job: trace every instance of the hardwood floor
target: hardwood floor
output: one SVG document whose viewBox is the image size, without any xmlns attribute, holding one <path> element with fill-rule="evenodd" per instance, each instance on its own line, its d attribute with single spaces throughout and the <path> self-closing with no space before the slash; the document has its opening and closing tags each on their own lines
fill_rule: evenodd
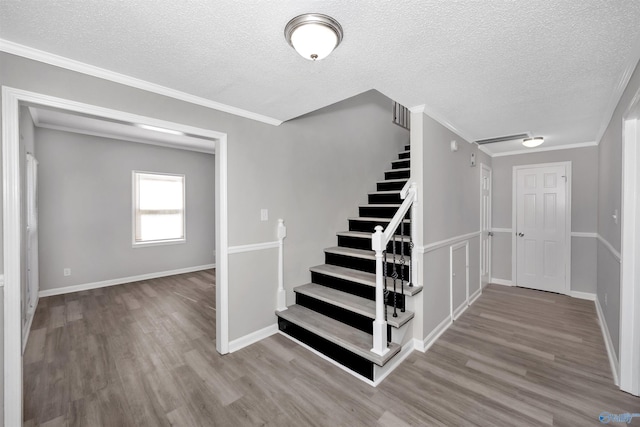
<svg viewBox="0 0 640 427">
<path fill-rule="evenodd" d="M 601 425 L 597 417 L 603 410 L 611 413 L 640 412 L 640 399 L 622 392 L 613 385 L 608 361 L 593 302 L 543 292 L 490 285 L 483 294 L 426 353 L 415 352 L 377 388 L 370 387 L 279 334 L 234 353 L 220 357 L 215 350 L 214 272 L 207 271 L 40 299 L 24 361 L 25 379 L 25 426 L 57 426 L 242 426 L 246 425 L 291 426 L 315 425 L 324 426 L 486 425 L 491 426 L 548 425 Z M 631 425 L 640 423 L 635 417 Z"/>
</svg>

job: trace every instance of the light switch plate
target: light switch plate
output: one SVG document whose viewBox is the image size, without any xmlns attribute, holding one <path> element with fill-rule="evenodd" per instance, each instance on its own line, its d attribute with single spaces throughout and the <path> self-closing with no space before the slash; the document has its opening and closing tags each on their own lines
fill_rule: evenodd
<svg viewBox="0 0 640 427">
<path fill-rule="evenodd" d="M 268 221 L 268 209 L 261 209 L 261 221 Z"/>
</svg>

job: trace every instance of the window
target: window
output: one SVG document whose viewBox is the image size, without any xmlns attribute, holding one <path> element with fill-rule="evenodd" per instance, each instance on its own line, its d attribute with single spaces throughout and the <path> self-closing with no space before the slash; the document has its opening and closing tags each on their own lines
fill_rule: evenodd
<svg viewBox="0 0 640 427">
<path fill-rule="evenodd" d="M 177 175 L 153 173 L 133 171 L 133 203 L 134 207 L 133 218 L 133 246 L 185 242 L 185 175 Z"/>
</svg>

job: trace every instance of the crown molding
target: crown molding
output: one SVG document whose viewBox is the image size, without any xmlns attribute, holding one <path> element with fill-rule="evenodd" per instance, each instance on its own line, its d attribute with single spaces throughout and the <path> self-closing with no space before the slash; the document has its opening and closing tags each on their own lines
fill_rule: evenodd
<svg viewBox="0 0 640 427">
<path fill-rule="evenodd" d="M 528 148 L 506 152 L 490 154 L 488 153 L 491 157 L 500 157 L 533 153 L 540 152 L 553 151 L 560 150 L 581 148 L 597 146 L 599 144 L 593 140 L 592 142 L 588 142 L 568 144 L 554 146 L 540 147 L 528 149 Z"/>
<path fill-rule="evenodd" d="M 0 38 L 0 51 L 88 75 L 150 92 L 234 115 L 276 126 L 280 125 L 283 121 L 256 113 L 203 98 L 143 80 L 91 65 L 13 42 Z"/>
</svg>

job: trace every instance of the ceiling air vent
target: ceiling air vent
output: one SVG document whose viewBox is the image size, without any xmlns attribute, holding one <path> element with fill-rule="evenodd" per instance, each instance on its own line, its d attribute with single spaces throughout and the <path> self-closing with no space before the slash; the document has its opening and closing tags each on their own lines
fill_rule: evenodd
<svg viewBox="0 0 640 427">
<path fill-rule="evenodd" d="M 526 138 L 530 137 L 529 133 L 525 133 L 521 134 L 509 135 L 506 136 L 491 138 L 474 141 L 478 144 L 481 145 L 500 142 L 517 140 L 520 139 L 520 140 Z"/>
</svg>

